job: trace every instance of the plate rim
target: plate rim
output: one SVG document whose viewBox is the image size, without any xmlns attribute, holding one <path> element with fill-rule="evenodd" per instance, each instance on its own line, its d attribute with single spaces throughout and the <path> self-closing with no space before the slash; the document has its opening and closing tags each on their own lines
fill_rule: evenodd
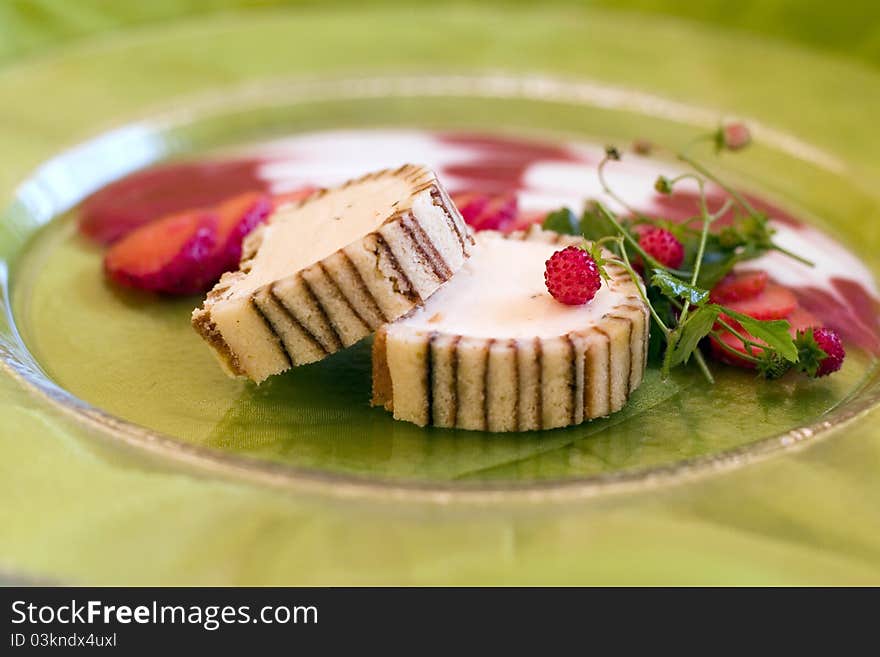
<svg viewBox="0 0 880 657">
<path fill-rule="evenodd" d="M 813 444 L 880 406 L 880 363 L 874 362 L 849 396 L 816 421 L 760 440 L 710 454 L 660 465 L 578 477 L 527 482 L 431 482 L 326 471 L 273 462 L 197 445 L 115 416 L 63 389 L 43 371 L 17 331 L 5 267 L 0 282 L 6 317 L 14 341 L 35 364 L 25 364 L 0 340 L 0 365 L 7 374 L 51 405 L 104 437 L 115 438 L 113 443 L 170 460 L 171 464 L 197 468 L 198 472 L 264 484 L 281 489 L 347 498 L 408 499 L 440 504 L 457 503 L 541 502 L 580 499 L 606 493 L 636 490 L 685 481 L 737 468 Z M 108 128 L 46 160 L 17 187 L 12 205 L 18 202 L 23 189 L 47 167 L 104 138 L 133 126 L 147 129 L 146 134 L 157 135 L 237 108 L 255 109 L 254 99 L 263 99 L 264 106 L 334 99 L 355 99 L 412 96 L 518 98 L 535 101 L 558 102 L 634 112 L 692 126 L 714 127 L 721 112 L 585 78 L 498 74 L 392 76 L 361 78 L 267 78 L 174 100 L 178 110 L 151 112 Z M 835 156 L 752 118 L 745 118 L 767 146 L 835 174 L 845 166 Z M 173 152 L 151 151 L 152 160 L 138 163 L 137 168 L 150 165 Z M 54 207 L 39 223 L 43 225 L 68 208 Z M 239 102 L 230 109 L 230 99 Z"/>
</svg>

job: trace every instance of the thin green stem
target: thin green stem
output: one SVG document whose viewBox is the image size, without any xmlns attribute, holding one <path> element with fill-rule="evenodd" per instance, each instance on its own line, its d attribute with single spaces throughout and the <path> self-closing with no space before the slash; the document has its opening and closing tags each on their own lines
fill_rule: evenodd
<svg viewBox="0 0 880 657">
<path fill-rule="evenodd" d="M 715 340 L 716 344 L 724 350 L 739 358 L 746 360 L 753 363 L 757 363 L 761 361 L 753 355 L 751 351 L 747 354 L 738 350 L 724 342 L 720 332 L 716 331 L 712 331 L 710 334 Z"/>
<path fill-rule="evenodd" d="M 757 342 L 747 337 L 741 333 L 726 321 L 719 317 L 717 321 L 722 327 L 742 342 L 744 347 L 748 350 L 749 354 L 754 357 L 753 347 L 759 348 L 763 351 L 767 346 Z"/>
<path fill-rule="evenodd" d="M 680 152 L 678 158 L 682 161 L 688 164 L 695 170 L 718 185 L 727 192 L 746 213 L 753 217 L 760 216 L 758 212 L 743 195 L 720 179 L 708 169 L 700 163 L 692 158 L 684 152 Z M 807 266 L 814 267 L 814 263 L 780 246 L 773 244 L 771 248 Z"/>
<path fill-rule="evenodd" d="M 713 219 L 717 219 L 721 217 L 729 211 L 733 204 L 733 202 L 729 197 L 722 206 L 712 215 Z"/>
<path fill-rule="evenodd" d="M 599 210 L 614 226 L 618 231 L 623 239 L 631 245 L 642 258 L 653 266 L 660 266 L 660 263 L 653 258 L 642 249 L 638 243 L 632 236 L 619 222 L 614 214 L 606 208 L 604 204 L 600 202 L 596 202 L 596 206 Z"/>
<path fill-rule="evenodd" d="M 668 180 L 670 187 L 671 187 L 683 180 L 689 179 L 693 179 L 699 183 L 701 180 L 696 174 L 688 172 L 679 175 L 672 178 Z"/>
<path fill-rule="evenodd" d="M 702 372 L 710 384 L 714 384 L 714 378 L 700 350 L 696 349 L 694 352 L 694 358 Z"/>
<path fill-rule="evenodd" d="M 678 155 L 682 155 L 683 154 L 687 155 L 691 149 L 700 144 L 706 141 L 715 141 L 715 133 L 704 133 L 699 135 L 686 144 L 679 152 Z"/>
<path fill-rule="evenodd" d="M 610 197 L 632 214 L 636 216 L 641 216 L 640 212 L 634 208 L 625 200 L 616 193 L 607 182 L 604 172 L 605 167 L 610 160 L 607 154 L 602 160 L 598 166 L 598 178 L 603 191 Z"/>
<path fill-rule="evenodd" d="M 623 238 L 619 236 L 622 257 L 623 259 L 622 264 L 632 278 L 635 283 L 642 300 L 648 308 L 653 318 L 663 332 L 665 337 L 668 337 L 670 330 L 656 312 L 653 306 L 648 299 L 642 285 L 639 282 L 639 277 L 632 267 L 627 254 L 626 249 L 623 243 Z"/>
<path fill-rule="evenodd" d="M 694 352 L 694 357 L 700 368 L 710 384 L 714 384 L 714 379 L 702 354 L 699 349 Z M 670 301 L 679 311 L 683 308 L 682 304 L 671 298 Z"/>
<path fill-rule="evenodd" d="M 678 153 L 678 159 L 690 165 L 693 169 L 721 187 L 735 200 L 740 207 L 750 215 L 757 217 L 758 213 L 745 197 L 736 190 L 721 180 L 712 172 L 685 152 Z"/>
<path fill-rule="evenodd" d="M 715 217 L 709 213 L 706 201 L 704 182 L 702 179 L 697 179 L 699 188 L 700 202 L 700 210 L 703 223 L 699 245 L 694 266 L 694 270 L 690 282 L 691 286 L 695 286 L 698 279 L 707 240 L 708 236 L 709 228 Z M 690 300 L 686 299 L 678 320 L 678 326 L 682 326 L 686 322 L 690 308 Z M 671 356 L 671 349 L 667 349 L 664 358 L 663 367 L 667 373 L 670 367 L 669 360 Z"/>
<path fill-rule="evenodd" d="M 606 236 L 599 239 L 593 242 L 595 244 L 600 246 L 607 243 L 611 242 L 615 242 L 619 243 L 621 237 L 616 235 L 614 236 Z"/>
<path fill-rule="evenodd" d="M 657 269 L 664 269 L 678 276 L 686 276 L 689 272 L 667 268 L 643 250 L 639 244 L 632 236 L 619 222 L 612 212 L 605 207 L 601 202 L 596 202 L 596 206 L 605 217 L 611 222 L 621 235 L 625 241 L 629 243 L 643 260 L 644 262 Z"/>
<path fill-rule="evenodd" d="M 698 250 L 694 266 L 694 269 L 691 280 L 691 285 L 694 286 L 697 284 L 708 237 L 709 229 L 716 217 L 709 213 L 706 200 L 703 180 L 699 184 L 701 214 L 703 219 L 703 223 Z"/>
<path fill-rule="evenodd" d="M 763 349 L 766 345 L 756 342 L 750 338 L 741 333 L 724 319 L 720 317 L 716 320 L 722 327 L 744 343 L 744 344 L 759 347 Z"/>
<path fill-rule="evenodd" d="M 772 249 L 781 253 L 807 266 L 811 267 L 815 267 L 815 263 L 786 249 L 775 244 L 773 244 Z"/>
</svg>

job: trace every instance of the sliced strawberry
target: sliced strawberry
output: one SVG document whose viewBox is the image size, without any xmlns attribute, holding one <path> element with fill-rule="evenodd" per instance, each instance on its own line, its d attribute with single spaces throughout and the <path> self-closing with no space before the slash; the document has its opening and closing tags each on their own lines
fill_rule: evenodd
<svg viewBox="0 0 880 657">
<path fill-rule="evenodd" d="M 493 195 L 471 192 L 455 194 L 453 199 L 466 222 L 476 230 L 493 230 L 504 231 L 511 227 L 516 220 L 518 211 L 518 204 L 516 195 L 512 193 Z"/>
<path fill-rule="evenodd" d="M 724 304 L 732 310 L 760 320 L 783 319 L 792 313 L 799 305 L 795 296 L 789 289 L 773 283 L 767 284 L 763 292 L 750 298 Z"/>
<path fill-rule="evenodd" d="M 711 352 L 713 357 L 722 362 L 744 368 L 754 369 L 754 364 L 744 358 L 740 358 L 720 346 L 719 340 L 729 347 L 740 353 L 745 354 L 749 353 L 744 343 L 738 337 L 723 329 L 717 340 L 713 336 L 710 340 Z M 798 330 L 806 330 L 819 324 L 812 314 L 798 307 L 785 318 L 791 325 L 790 332 L 792 336 L 796 336 Z M 761 342 L 749 334 L 739 324 L 728 319 L 727 321 L 741 334 L 748 339 Z M 752 354 L 756 356 L 760 354 L 761 349 L 757 347 L 752 347 Z"/>
<path fill-rule="evenodd" d="M 199 210 L 173 214 L 145 225 L 133 231 L 110 248 L 104 259 L 105 272 L 110 279 L 122 285 L 157 292 L 176 294 L 187 294 L 200 292 L 204 284 L 203 264 L 213 251 L 217 243 L 218 218 L 215 213 Z"/>
<path fill-rule="evenodd" d="M 763 292 L 767 286 L 769 277 L 766 271 L 756 270 L 758 271 L 740 271 L 730 273 L 711 290 L 711 298 L 713 302 L 722 304 L 750 299 Z"/>
<path fill-rule="evenodd" d="M 786 318 L 791 325 L 791 329 L 792 335 L 795 335 L 798 330 L 805 330 L 809 328 L 818 327 L 822 325 L 811 313 L 799 307 Z"/>
<path fill-rule="evenodd" d="M 463 192 L 452 195 L 453 201 L 467 223 L 476 219 L 481 215 L 488 204 L 490 199 L 490 195 L 474 192 Z"/>
<path fill-rule="evenodd" d="M 210 287 L 225 272 L 236 268 L 240 260 L 242 243 L 245 237 L 258 225 L 267 219 L 273 209 L 273 198 L 260 192 L 247 192 L 217 205 L 214 209 L 218 218 L 217 240 L 213 250 L 203 258 L 202 269 L 202 288 Z"/>
<path fill-rule="evenodd" d="M 112 243 L 140 226 L 178 212 L 212 205 L 241 192 L 263 190 L 267 185 L 258 175 L 260 161 L 251 159 L 172 163 L 133 173 L 97 191 L 83 202 L 79 229 L 88 237 L 105 244 Z"/>
<path fill-rule="evenodd" d="M 744 358 L 740 358 L 728 350 L 723 348 L 720 343 L 722 343 L 735 351 L 745 355 L 749 353 L 745 345 L 738 337 L 727 331 L 722 331 L 717 338 L 713 337 L 710 338 L 710 347 L 712 357 L 721 362 L 740 367 L 751 369 L 755 368 L 755 364 Z M 755 339 L 739 327 L 737 327 L 738 332 L 750 339 Z M 756 356 L 761 352 L 760 348 L 752 347 L 752 354 Z"/>
<path fill-rule="evenodd" d="M 473 224 L 476 230 L 493 230 L 504 231 L 515 222 L 516 217 L 518 210 L 518 204 L 517 197 L 513 194 L 501 195 L 493 197 L 480 217 Z"/>
</svg>

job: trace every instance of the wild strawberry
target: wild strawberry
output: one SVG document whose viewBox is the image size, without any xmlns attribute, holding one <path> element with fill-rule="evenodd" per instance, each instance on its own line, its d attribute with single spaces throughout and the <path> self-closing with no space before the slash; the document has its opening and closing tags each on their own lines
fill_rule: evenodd
<svg viewBox="0 0 880 657">
<path fill-rule="evenodd" d="M 645 252 L 666 267 L 677 270 L 682 264 L 684 259 L 684 248 L 681 242 L 669 231 L 661 228 L 651 227 L 641 232 L 638 240 L 641 247 Z"/>
<path fill-rule="evenodd" d="M 751 135 L 749 129 L 744 123 L 738 122 L 730 122 L 721 126 L 715 136 L 716 147 L 719 151 L 724 149 L 734 151 L 742 149 L 749 145 L 751 141 Z"/>
<path fill-rule="evenodd" d="M 816 377 L 822 377 L 837 371 L 841 368 L 845 357 L 845 351 L 838 333 L 832 329 L 823 327 L 812 328 L 812 335 L 818 347 L 827 355 L 819 360 L 818 368 L 815 374 Z"/>
<path fill-rule="evenodd" d="M 575 246 L 570 246 L 562 250 L 555 252 L 546 263 L 545 274 L 545 282 L 548 290 L 555 299 L 567 305 L 583 305 L 592 299 L 601 286 L 601 278 L 597 264 L 593 258 L 584 250 Z"/>
<path fill-rule="evenodd" d="M 711 300 L 715 303 L 723 304 L 752 298 L 762 293 L 767 286 L 769 277 L 766 271 L 749 271 L 733 272 L 724 277 L 720 282 L 715 285 L 711 291 Z"/>
</svg>

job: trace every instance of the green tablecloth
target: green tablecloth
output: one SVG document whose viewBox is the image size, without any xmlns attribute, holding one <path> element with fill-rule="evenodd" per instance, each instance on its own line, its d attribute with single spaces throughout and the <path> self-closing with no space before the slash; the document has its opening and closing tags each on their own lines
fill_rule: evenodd
<svg viewBox="0 0 880 657">
<path fill-rule="evenodd" d="M 161 463 L 142 463 L 102 449 L 7 376 L 0 380 L 0 573 L 56 581 L 121 584 L 607 583 L 880 583 L 880 435 L 873 412 L 808 448 L 734 470 L 640 492 L 620 492 L 572 502 L 483 506 L 338 499 L 300 495 L 192 474 Z M 234 10 L 235 2 L 158 2 L 141 9 L 97 2 L 13 2 L 0 9 L 0 186 L 4 205 L 19 180 L 57 150 L 178 95 L 268 75 L 357 71 L 366 59 L 376 69 L 412 71 L 427 68 L 554 72 L 615 82 L 765 118 L 842 156 L 867 189 L 878 189 L 880 140 L 871 123 L 880 113 L 880 77 L 868 21 L 850 22 L 855 3 L 847 3 L 836 17 L 805 14 L 796 2 L 749 3 L 731 19 L 734 25 L 844 51 L 849 49 L 831 25 L 858 38 L 851 52 L 867 62 L 860 64 L 843 55 L 817 55 L 805 48 L 662 18 L 661 8 L 704 19 L 725 18 L 717 3 L 633 3 L 653 11 L 622 15 L 564 5 L 539 9 L 511 6 L 502 11 L 474 6 L 364 9 L 354 2 L 344 8 Z M 422 44 L 422 36 L 439 29 L 455 30 L 467 48 L 441 52 Z M 786 80 L 758 74 L 766 57 L 786 70 Z M 653 66 L 632 66 L 635 59 L 657 47 Z M 864 249 L 877 248 L 880 236 L 866 231 Z M 864 210 L 866 220 L 878 216 L 877 196 Z M 202 4 L 224 9 L 210 16 L 194 13 Z M 314 45 L 307 59 L 296 41 L 310 39 Z M 815 97 L 822 96 L 822 112 L 809 111 Z"/>
</svg>

